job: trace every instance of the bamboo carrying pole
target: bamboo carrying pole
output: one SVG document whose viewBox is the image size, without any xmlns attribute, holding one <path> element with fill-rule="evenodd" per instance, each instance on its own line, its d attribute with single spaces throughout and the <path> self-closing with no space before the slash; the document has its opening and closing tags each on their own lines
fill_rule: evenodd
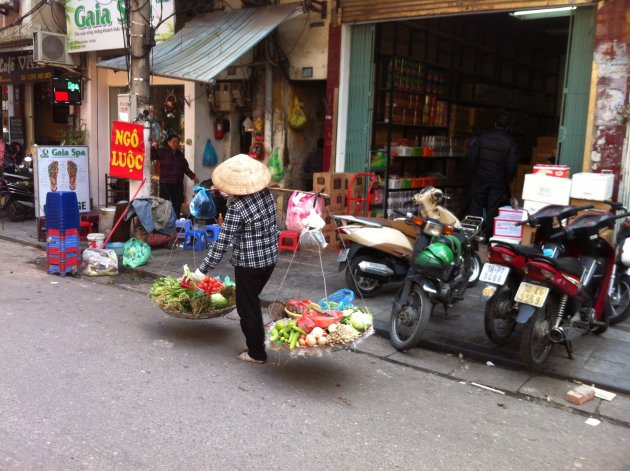
<svg viewBox="0 0 630 471">
<path fill-rule="evenodd" d="M 296 191 L 297 191 L 301 193 L 312 195 L 318 195 L 324 198 L 330 198 L 330 195 L 327 194 L 322 191 L 318 192 L 312 191 L 307 191 L 292 189 L 276 187 L 269 187 L 269 190 L 272 191 L 285 192 L 292 193 Z"/>
</svg>

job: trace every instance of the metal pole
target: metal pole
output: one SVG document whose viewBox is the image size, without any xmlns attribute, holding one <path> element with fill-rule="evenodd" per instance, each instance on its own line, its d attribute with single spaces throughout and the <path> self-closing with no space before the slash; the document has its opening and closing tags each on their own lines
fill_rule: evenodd
<svg viewBox="0 0 630 471">
<path fill-rule="evenodd" d="M 151 45 L 153 41 L 150 28 L 151 2 L 147 0 L 130 0 L 129 23 L 130 77 L 130 99 L 135 105 L 135 114 L 130 117 L 130 122 L 136 122 L 138 116 L 148 109 L 150 97 L 150 68 L 149 57 Z M 130 194 L 142 188 L 143 192 L 138 195 L 141 197 L 150 195 L 151 187 L 150 183 L 143 188 L 137 181 L 130 181 Z M 145 136 L 145 179 L 150 169 L 150 145 L 146 146 L 147 140 Z"/>
</svg>

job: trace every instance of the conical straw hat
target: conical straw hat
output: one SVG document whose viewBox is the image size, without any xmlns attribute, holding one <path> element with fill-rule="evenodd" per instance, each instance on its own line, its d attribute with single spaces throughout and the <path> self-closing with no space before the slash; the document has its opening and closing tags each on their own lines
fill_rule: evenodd
<svg viewBox="0 0 630 471">
<path fill-rule="evenodd" d="M 212 173 L 211 177 L 213 185 L 221 191 L 230 195 L 246 195 L 255 193 L 260 191 L 267 187 L 271 181 L 271 175 L 270 171 L 264 164 L 245 154 L 238 154 L 226 160 L 217 166 Z"/>
</svg>

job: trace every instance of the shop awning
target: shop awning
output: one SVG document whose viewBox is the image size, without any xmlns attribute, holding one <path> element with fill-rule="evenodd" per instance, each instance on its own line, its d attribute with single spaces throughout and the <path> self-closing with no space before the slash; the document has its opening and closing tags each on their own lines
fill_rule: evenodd
<svg viewBox="0 0 630 471">
<path fill-rule="evenodd" d="M 281 5 L 214 12 L 190 21 L 177 34 L 152 49 L 151 56 L 151 75 L 201 82 L 210 81 L 268 35 L 283 21 L 302 12 L 301 4 L 294 3 Z M 96 66 L 118 70 L 127 70 L 127 58 L 123 56 L 99 62 Z"/>
</svg>

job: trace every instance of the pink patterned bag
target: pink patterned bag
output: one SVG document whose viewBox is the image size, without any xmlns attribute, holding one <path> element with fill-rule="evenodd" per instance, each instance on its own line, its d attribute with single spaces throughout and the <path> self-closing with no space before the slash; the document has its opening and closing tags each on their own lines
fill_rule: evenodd
<svg viewBox="0 0 630 471">
<path fill-rule="evenodd" d="M 290 231 L 301 232 L 306 226 L 306 220 L 311 214 L 313 212 L 321 217 L 323 210 L 322 198 L 316 198 L 316 195 L 306 194 L 298 191 L 294 191 L 289 198 L 286 217 L 285 221 L 286 229 Z"/>
</svg>

